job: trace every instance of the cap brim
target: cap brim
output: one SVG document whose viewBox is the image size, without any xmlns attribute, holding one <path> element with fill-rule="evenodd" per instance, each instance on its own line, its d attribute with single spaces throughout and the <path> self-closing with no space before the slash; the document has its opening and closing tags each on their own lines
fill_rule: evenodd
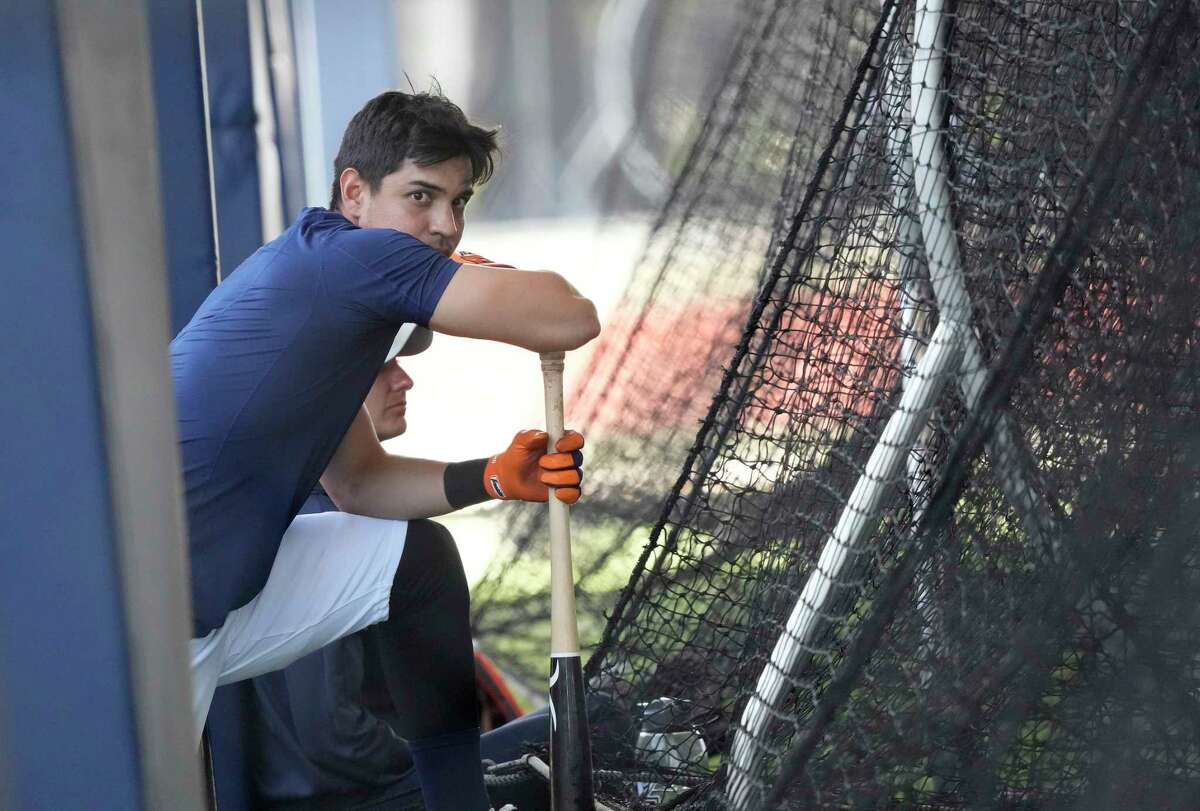
<svg viewBox="0 0 1200 811">
<path fill-rule="evenodd" d="M 424 351 L 429 347 L 432 341 L 432 332 L 426 328 L 408 322 L 400 328 L 387 355 L 389 361 L 398 356 L 412 356 Z"/>
</svg>

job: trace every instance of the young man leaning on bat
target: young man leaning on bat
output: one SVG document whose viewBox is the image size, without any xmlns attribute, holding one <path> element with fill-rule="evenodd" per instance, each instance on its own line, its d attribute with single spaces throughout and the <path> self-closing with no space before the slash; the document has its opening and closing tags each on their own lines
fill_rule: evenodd
<svg viewBox="0 0 1200 811">
<path fill-rule="evenodd" d="M 457 107 L 438 94 L 385 93 L 369 102 L 348 125 L 337 159 L 331 207 L 306 209 L 283 235 L 259 249 L 210 295 L 171 346 L 189 526 L 194 622 L 191 656 L 197 736 L 216 686 L 274 671 L 333 641 L 375 624 L 391 643 L 381 653 L 392 702 L 409 708 L 406 735 L 429 809 L 487 809 L 479 761 L 479 738 L 466 600 L 448 610 L 436 629 L 420 621 L 422 594 L 412 586 L 432 547 L 445 542 L 444 531 L 424 519 L 491 498 L 545 501 L 552 485 L 563 502 L 579 498 L 581 436 L 569 432 L 549 454 L 544 432 L 522 431 L 506 451 L 490 458 L 452 464 L 393 456 L 383 450 L 362 404 L 398 329 L 407 322 L 452 335 L 500 341 L 538 352 L 573 350 L 597 335 L 595 306 L 555 273 L 491 268 L 452 259 L 464 227 L 464 210 L 476 186 L 491 176 L 496 148 L 494 133 L 471 124 Z M 318 480 L 342 512 L 296 515 Z"/>
</svg>

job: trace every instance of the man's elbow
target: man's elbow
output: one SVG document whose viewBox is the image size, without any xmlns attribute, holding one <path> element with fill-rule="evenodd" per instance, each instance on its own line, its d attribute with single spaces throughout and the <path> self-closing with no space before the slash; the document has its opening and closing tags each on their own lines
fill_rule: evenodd
<svg viewBox="0 0 1200 811">
<path fill-rule="evenodd" d="M 601 327 L 595 306 L 590 300 L 584 299 L 579 316 L 572 323 L 571 345 L 563 348 L 566 350 L 571 350 L 579 348 L 596 338 L 600 333 Z"/>
<path fill-rule="evenodd" d="M 557 320 L 539 335 L 529 349 L 540 352 L 571 351 L 585 345 L 599 335 L 601 328 L 595 307 L 589 300 L 580 299 L 572 312 Z"/>
</svg>

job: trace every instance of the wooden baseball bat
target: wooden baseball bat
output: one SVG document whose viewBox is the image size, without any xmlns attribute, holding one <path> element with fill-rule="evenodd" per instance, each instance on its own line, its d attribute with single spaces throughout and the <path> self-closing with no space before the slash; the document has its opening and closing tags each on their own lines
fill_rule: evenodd
<svg viewBox="0 0 1200 811">
<path fill-rule="evenodd" d="M 551 665 L 550 688 L 551 754 L 551 811 L 595 811 L 592 763 L 578 635 L 570 539 L 569 507 L 551 494 L 549 500 L 551 579 Z M 549 446 L 551 452 L 564 431 L 563 382 L 564 352 L 541 354 Z"/>
</svg>

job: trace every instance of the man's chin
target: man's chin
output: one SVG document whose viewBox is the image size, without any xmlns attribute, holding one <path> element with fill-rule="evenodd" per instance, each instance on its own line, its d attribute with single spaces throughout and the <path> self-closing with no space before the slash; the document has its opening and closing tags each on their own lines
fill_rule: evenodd
<svg viewBox="0 0 1200 811">
<path fill-rule="evenodd" d="M 385 429 L 378 432 L 382 436 L 381 441 L 387 441 L 395 438 L 403 434 L 407 429 L 406 420 L 402 418 L 398 421 L 393 422 L 383 427 Z"/>
</svg>

